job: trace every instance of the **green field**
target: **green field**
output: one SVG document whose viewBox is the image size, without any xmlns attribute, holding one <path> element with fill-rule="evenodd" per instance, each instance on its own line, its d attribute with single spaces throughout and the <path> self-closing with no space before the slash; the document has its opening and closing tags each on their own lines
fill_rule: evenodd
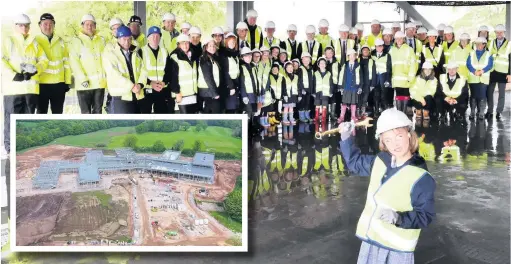
<svg viewBox="0 0 511 264">
<path fill-rule="evenodd" d="M 241 152 L 242 146 L 241 139 L 233 137 L 231 136 L 232 130 L 229 128 L 209 126 L 205 131 L 195 132 L 193 125 L 188 131 L 178 131 L 169 133 L 151 132 L 140 134 L 134 134 L 138 137 L 137 146 L 143 147 L 146 146 L 151 146 L 158 140 L 162 141 L 166 148 L 170 148 L 180 139 L 184 140 L 184 149 L 192 149 L 195 140 L 202 140 L 205 145 L 204 151 L 209 152 L 216 152 L 237 153 Z M 116 148 L 123 147 L 124 140 L 127 135 L 121 135 L 112 137 L 107 147 L 111 149 Z"/>
<path fill-rule="evenodd" d="M 241 233 L 242 231 L 242 225 L 240 222 L 233 220 L 224 212 L 210 211 L 212 212 L 209 212 L 216 220 L 226 227 L 234 232 Z"/>
<path fill-rule="evenodd" d="M 103 144 L 107 146 L 112 138 L 116 136 L 128 134 L 131 130 L 134 134 L 134 127 L 116 127 L 111 129 L 102 130 L 86 134 L 67 136 L 55 139 L 51 144 L 59 144 L 72 146 L 83 147 L 88 147 L 90 148 L 95 147 L 99 144 Z"/>
</svg>

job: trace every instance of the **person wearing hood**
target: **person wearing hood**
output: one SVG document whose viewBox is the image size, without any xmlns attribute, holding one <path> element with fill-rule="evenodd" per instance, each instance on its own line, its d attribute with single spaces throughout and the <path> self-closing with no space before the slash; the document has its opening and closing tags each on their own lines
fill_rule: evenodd
<svg viewBox="0 0 511 264">
<path fill-rule="evenodd" d="M 337 122 L 341 123 L 345 121 L 345 114 L 348 107 L 350 107 L 351 117 L 351 121 L 356 122 L 357 120 L 356 111 L 360 96 L 363 91 L 362 87 L 364 86 L 364 77 L 362 68 L 357 58 L 357 54 L 355 50 L 349 49 L 347 53 L 348 57 L 348 60 L 345 65 L 342 66 L 340 73 L 339 80 L 339 84 L 341 92 L 342 97 L 341 114 Z"/>
<path fill-rule="evenodd" d="M 227 33 L 225 36 L 225 48 L 221 48 L 219 52 L 220 60 L 220 65 L 223 70 L 221 73 L 225 76 L 223 78 L 226 83 L 226 89 L 220 91 L 220 97 L 225 98 L 223 102 L 225 105 L 225 113 L 235 113 L 239 107 L 239 93 L 240 89 L 239 76 L 240 72 L 239 59 L 238 42 L 236 36 L 232 33 Z"/>
<path fill-rule="evenodd" d="M 312 120 L 310 114 L 310 109 L 311 105 L 310 100 L 312 95 L 313 81 L 314 70 L 311 64 L 311 56 L 306 52 L 302 52 L 302 65 L 298 68 L 297 74 L 299 78 L 300 88 L 299 94 L 301 95 L 302 99 L 298 104 L 300 121 L 304 122 L 308 122 Z"/>
<path fill-rule="evenodd" d="M 225 89 L 220 85 L 226 83 L 221 79 L 224 77 L 221 73 L 223 70 L 217 52 L 217 46 L 214 39 L 211 38 L 204 41 L 203 53 L 199 60 L 198 75 L 198 84 L 199 96 L 204 100 L 204 108 L 203 112 L 207 114 L 221 114 L 221 100 L 220 91 Z"/>
<path fill-rule="evenodd" d="M 282 97 L 283 91 L 285 87 L 285 81 L 283 76 L 280 72 L 280 65 L 276 62 L 272 64 L 270 74 L 268 78 L 268 82 L 266 84 L 265 91 L 265 98 L 268 98 L 269 94 L 266 93 L 268 91 L 273 95 L 272 106 L 265 109 L 272 110 L 268 112 L 269 121 L 271 125 L 277 125 L 281 123 L 276 117 L 280 111 L 280 102 L 282 101 Z"/>
<path fill-rule="evenodd" d="M 283 125 L 295 125 L 296 121 L 294 118 L 294 108 L 299 101 L 303 98 L 298 94 L 299 88 L 299 77 L 294 73 L 293 64 L 291 61 L 287 61 L 284 65 L 285 72 L 284 77 L 285 82 L 284 83 L 284 89 L 282 90 L 283 104 Z"/>
<path fill-rule="evenodd" d="M 475 118 L 476 112 L 476 105 L 478 110 L 478 120 L 484 120 L 485 116 L 484 112 L 486 107 L 487 94 L 487 90 L 490 83 L 490 73 L 493 68 L 493 57 L 486 48 L 487 41 L 484 37 L 479 37 L 474 41 L 477 49 L 471 52 L 467 59 L 467 67 L 469 71 L 469 76 L 468 80 L 470 89 L 471 99 L 470 103 L 471 113 L 469 117 L 471 121 Z"/>
<path fill-rule="evenodd" d="M 165 66 L 165 73 L 162 81 L 169 86 L 171 91 L 175 94 L 175 100 L 178 105 L 179 110 L 181 114 L 192 114 L 197 112 L 197 62 L 193 59 L 193 55 L 190 49 L 190 39 L 188 35 L 180 34 L 177 39 L 178 46 L 167 59 L 167 62 Z"/>
<path fill-rule="evenodd" d="M 145 103 L 143 100 L 145 96 L 144 85 L 148 81 L 147 71 L 143 66 L 142 53 L 140 49 L 132 43 L 132 34 L 129 28 L 125 26 L 120 26 L 117 31 L 117 35 L 118 45 L 112 50 L 104 50 L 102 57 L 102 62 L 106 75 L 109 92 L 112 97 L 110 105 L 110 113 L 115 114 L 131 114 L 140 113 Z"/>
<path fill-rule="evenodd" d="M 263 35 L 261 27 L 260 27 L 256 24 L 257 22 L 258 14 L 256 10 L 249 10 L 247 13 L 245 21 L 248 30 L 246 39 L 249 45 L 250 50 L 252 50 L 256 48 L 260 49 L 262 47 L 263 43 Z M 279 42 L 278 45 L 280 44 Z"/>
<path fill-rule="evenodd" d="M 435 95 L 437 90 L 438 84 L 438 80 L 436 79 L 433 65 L 429 62 L 425 62 L 422 66 L 421 74 L 419 74 L 410 88 L 410 96 L 412 100 L 412 104 L 415 109 L 416 118 L 419 119 L 424 118 L 424 120 L 430 120 L 430 113 L 434 110 L 433 108 L 435 104 Z"/>
<path fill-rule="evenodd" d="M 413 124 L 405 114 L 392 108 L 383 111 L 377 122 L 376 131 L 376 137 L 379 141 L 380 152 L 376 155 L 363 155 L 355 143 L 354 137 L 355 123 L 351 122 L 344 122 L 339 125 L 341 140 L 339 145 L 348 169 L 356 175 L 370 177 L 366 203 L 357 225 L 356 235 L 362 242 L 357 263 L 394 263 L 409 264 L 414 263 L 414 252 L 422 229 L 427 228 L 435 218 L 435 196 L 436 182 L 428 170 L 425 160 L 418 153 L 419 140 L 413 128 Z"/>
<path fill-rule="evenodd" d="M 392 98 L 394 91 L 391 84 L 392 68 L 392 59 L 390 55 L 384 49 L 384 41 L 378 38 L 375 42 L 375 50 L 371 54 L 372 58 L 375 63 L 375 67 L 376 71 L 373 101 L 374 101 L 374 112 L 375 116 L 378 116 L 380 112 L 379 109 L 385 110 L 392 105 Z"/>
<path fill-rule="evenodd" d="M 318 70 L 314 72 L 313 83 L 312 96 L 315 98 L 314 103 L 316 107 L 315 112 L 315 116 L 314 121 L 316 125 L 316 132 L 320 131 L 319 130 L 319 117 L 321 113 L 322 130 L 326 132 L 327 122 L 327 108 L 329 103 L 329 99 L 333 96 L 334 89 L 334 85 L 333 78 L 331 72 L 327 71 L 327 62 L 324 57 L 320 57 L 317 62 L 318 66 Z"/>
<path fill-rule="evenodd" d="M 240 75 L 239 79 L 240 87 L 240 96 L 242 100 L 244 110 L 252 121 L 253 117 L 257 110 L 258 96 L 260 92 L 259 89 L 259 81 L 258 83 L 256 68 L 252 64 L 252 51 L 247 47 L 243 47 L 240 52 L 241 59 L 240 64 Z"/>
<path fill-rule="evenodd" d="M 363 81 L 362 89 L 362 94 L 360 95 L 359 104 L 358 104 L 360 112 L 358 116 L 362 118 L 366 115 L 366 108 L 368 105 L 368 101 L 369 97 L 374 95 L 373 91 L 376 85 L 376 65 L 374 61 L 371 56 L 370 48 L 365 44 L 361 49 L 361 53 L 358 60 L 361 68 Z M 374 103 L 373 105 L 372 105 L 374 110 Z"/>
</svg>

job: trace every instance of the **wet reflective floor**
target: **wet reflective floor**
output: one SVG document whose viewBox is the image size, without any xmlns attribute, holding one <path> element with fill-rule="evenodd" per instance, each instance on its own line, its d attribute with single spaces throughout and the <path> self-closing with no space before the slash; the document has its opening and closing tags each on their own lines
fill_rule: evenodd
<svg viewBox="0 0 511 264">
<path fill-rule="evenodd" d="M 339 136 L 335 135 L 318 140 L 314 138 L 314 126 L 297 125 L 288 127 L 279 126 L 265 136 L 250 138 L 249 161 L 250 198 L 249 219 L 249 253 L 128 253 L 122 255 L 129 258 L 129 263 L 347 263 L 356 263 L 361 242 L 355 236 L 356 226 L 365 202 L 369 178 L 353 175 L 346 169 L 338 148 Z M 450 122 L 440 124 L 434 121 L 415 123 L 415 130 L 420 138 L 419 152 L 427 161 L 427 165 L 437 184 L 435 205 L 437 217 L 430 227 L 422 231 L 415 254 L 415 263 L 510 263 L 510 158 L 511 107 L 508 99 L 502 121 Z M 36 258 L 43 263 L 75 263 L 86 258 L 90 260 L 85 263 L 108 263 L 108 254 L 38 254 Z M 357 131 L 355 136 L 357 144 L 365 154 L 375 154 L 378 150 L 373 128 Z M 509 91 L 505 97 L 511 98 Z"/>
</svg>

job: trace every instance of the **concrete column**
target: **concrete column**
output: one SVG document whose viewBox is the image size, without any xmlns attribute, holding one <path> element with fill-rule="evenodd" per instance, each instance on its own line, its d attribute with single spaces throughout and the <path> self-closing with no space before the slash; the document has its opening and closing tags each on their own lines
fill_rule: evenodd
<svg viewBox="0 0 511 264">
<path fill-rule="evenodd" d="M 141 33 L 146 34 L 146 1 L 134 1 L 134 14 L 140 17 L 143 24 L 141 27 Z"/>
<path fill-rule="evenodd" d="M 358 21 L 358 2 L 354 1 L 345 1 L 344 12 L 344 24 L 345 24 L 350 27 L 354 27 L 355 25 Z"/>
</svg>

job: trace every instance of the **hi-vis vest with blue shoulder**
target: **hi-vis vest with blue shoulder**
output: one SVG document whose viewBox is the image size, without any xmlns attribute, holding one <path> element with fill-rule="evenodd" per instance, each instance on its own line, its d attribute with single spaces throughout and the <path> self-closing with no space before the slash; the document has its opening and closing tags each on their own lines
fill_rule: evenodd
<svg viewBox="0 0 511 264">
<path fill-rule="evenodd" d="M 177 54 L 173 54 L 171 57 L 178 65 L 179 69 L 178 74 L 178 78 L 180 87 L 180 91 L 183 96 L 189 96 L 197 94 L 197 68 L 195 60 L 192 65 L 187 61 L 183 60 L 179 60 Z"/>
<path fill-rule="evenodd" d="M 387 223 L 379 219 L 376 213 L 380 208 L 387 208 L 397 212 L 413 211 L 411 197 L 411 193 L 415 183 L 424 175 L 429 173 L 425 170 L 411 165 L 407 165 L 402 168 L 382 185 L 381 181 L 387 170 L 386 166 L 380 157 L 376 157 L 372 170 L 370 180 L 365 207 L 359 220 L 356 233 L 356 236 L 365 241 L 372 241 L 391 249 L 403 252 L 413 252 L 416 246 L 421 230 L 422 229 L 403 229 Z"/>
<path fill-rule="evenodd" d="M 158 51 L 157 58 L 155 57 L 153 52 L 149 46 L 145 45 L 142 49 L 142 57 L 147 71 L 148 79 L 152 81 L 162 81 L 165 71 L 166 61 L 168 54 L 167 50 L 164 47 L 160 46 Z"/>
<path fill-rule="evenodd" d="M 470 54 L 471 62 L 472 66 L 477 72 L 477 70 L 481 70 L 483 69 L 488 65 L 490 56 L 491 56 L 487 50 L 485 50 L 483 54 L 479 60 L 477 58 L 476 52 L 474 49 Z M 469 76 L 468 81 L 470 83 L 482 83 L 488 85 L 489 85 L 490 79 L 490 71 L 486 72 L 484 72 L 481 76 L 477 76 L 475 75 L 471 72 L 469 72 Z"/>
</svg>

